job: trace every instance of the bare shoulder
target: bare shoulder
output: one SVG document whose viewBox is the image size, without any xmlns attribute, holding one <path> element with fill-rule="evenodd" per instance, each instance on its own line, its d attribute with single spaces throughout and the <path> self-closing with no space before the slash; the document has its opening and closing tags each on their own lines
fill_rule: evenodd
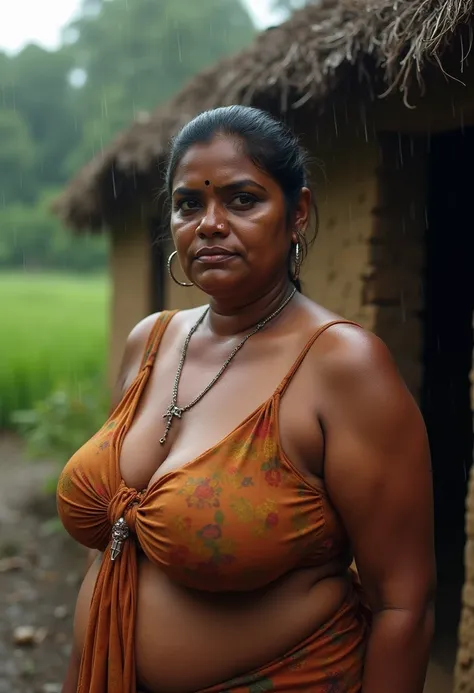
<svg viewBox="0 0 474 693">
<path fill-rule="evenodd" d="M 309 334 L 316 335 L 322 331 L 308 355 L 310 359 L 325 378 L 338 380 L 362 376 L 367 376 L 368 373 L 396 371 L 396 366 L 388 348 L 380 338 L 348 318 L 333 312 L 303 296 L 300 304 L 301 310 L 299 314 L 300 329 L 309 330 Z"/>
<path fill-rule="evenodd" d="M 163 312 L 156 312 L 146 317 L 134 326 L 127 338 L 124 350 L 121 372 L 123 369 L 127 375 L 131 368 L 137 368 L 142 358 L 148 341 L 155 325 Z M 179 310 L 171 321 L 169 329 L 173 334 L 173 338 L 183 329 L 192 325 L 202 312 L 205 307 L 200 307 L 187 310 Z"/>
<path fill-rule="evenodd" d="M 396 364 L 386 344 L 373 333 L 361 327 L 346 322 L 330 326 L 324 333 L 321 339 L 324 355 L 322 362 L 324 375 L 332 384 L 356 382 L 361 379 L 374 378 L 393 378 L 400 379 Z"/>
<path fill-rule="evenodd" d="M 308 301 L 305 307 L 306 319 L 314 335 L 322 327 L 326 327 L 315 343 L 308 356 L 318 384 L 318 391 L 323 391 L 325 403 L 333 402 L 335 406 L 344 408 L 358 406 L 362 403 L 375 406 L 383 400 L 391 399 L 406 404 L 411 397 L 388 347 L 381 339 L 372 332 L 318 305 Z"/>
<path fill-rule="evenodd" d="M 131 331 L 128 336 L 125 347 L 125 352 L 130 354 L 136 351 L 141 351 L 144 349 L 153 328 L 161 314 L 160 311 L 149 315 L 136 324 Z"/>
<path fill-rule="evenodd" d="M 378 440 L 380 449 L 390 448 L 394 449 L 405 440 L 414 448 L 426 450 L 426 431 L 420 410 L 404 381 L 388 348 L 383 341 L 374 334 L 355 325 L 341 323 L 328 328 L 324 334 L 324 349 L 318 365 L 317 377 L 322 393 L 323 409 L 321 413 L 328 430 L 350 430 L 355 435 L 370 438 L 373 446 Z"/>
<path fill-rule="evenodd" d="M 156 312 L 144 318 L 134 326 L 127 337 L 117 378 L 112 393 L 111 406 L 112 410 L 118 405 L 125 392 L 139 372 L 141 362 L 149 339 L 154 327 L 162 313 Z M 206 307 L 202 307 L 179 311 L 171 320 L 169 329 L 172 334 L 170 335 L 172 342 L 182 332 L 189 329 Z"/>
<path fill-rule="evenodd" d="M 112 411 L 118 404 L 127 388 L 137 374 L 140 366 L 142 356 L 154 325 L 159 317 L 160 313 L 155 313 L 148 316 L 135 325 L 127 337 L 123 351 L 118 374 L 112 391 L 111 402 Z"/>
<path fill-rule="evenodd" d="M 422 415 L 414 397 L 406 385 L 388 348 L 382 340 L 373 333 L 355 325 L 341 323 L 328 328 L 321 337 L 321 352 L 316 377 L 320 394 L 320 405 L 319 416 L 324 425 L 328 443 L 327 484 L 334 494 L 336 485 L 341 486 L 342 480 L 334 472 L 342 467 L 342 460 L 354 460 L 352 471 L 355 475 L 361 468 L 358 462 L 363 461 L 364 470 L 380 471 L 385 468 L 388 461 L 392 460 L 394 469 L 405 470 L 407 474 L 419 470 L 424 479 L 429 477 L 430 461 L 428 440 Z"/>
<path fill-rule="evenodd" d="M 141 359 L 147 343 L 153 329 L 162 312 L 157 312 L 148 316 L 135 325 L 128 336 L 125 348 L 124 358 L 134 362 L 138 356 Z M 182 310 L 178 311 L 171 321 L 169 327 L 170 331 L 173 332 L 173 336 L 183 329 L 190 328 L 206 308 L 204 305 L 196 308 Z"/>
</svg>

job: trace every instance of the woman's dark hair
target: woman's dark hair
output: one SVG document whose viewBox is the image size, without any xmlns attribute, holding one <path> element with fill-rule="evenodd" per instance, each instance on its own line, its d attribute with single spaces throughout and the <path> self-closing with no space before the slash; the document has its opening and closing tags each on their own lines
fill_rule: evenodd
<svg viewBox="0 0 474 693">
<path fill-rule="evenodd" d="M 289 223 L 296 209 L 301 189 L 308 186 L 307 173 L 307 154 L 300 145 L 298 139 L 287 126 L 262 110 L 236 105 L 204 111 L 183 127 L 172 141 L 166 174 L 166 192 L 169 200 L 171 198 L 172 184 L 176 169 L 180 161 L 190 147 L 197 144 L 210 142 L 216 135 L 227 135 L 236 137 L 241 141 L 245 152 L 255 165 L 268 174 L 279 184 L 286 202 L 287 223 Z M 317 209 L 314 204 L 315 220 L 315 228 L 311 238 L 301 238 L 302 254 L 304 259 L 310 244 L 316 236 L 318 220 Z M 300 281 L 292 279 L 291 252 L 288 261 L 289 277 L 300 291 Z"/>
</svg>

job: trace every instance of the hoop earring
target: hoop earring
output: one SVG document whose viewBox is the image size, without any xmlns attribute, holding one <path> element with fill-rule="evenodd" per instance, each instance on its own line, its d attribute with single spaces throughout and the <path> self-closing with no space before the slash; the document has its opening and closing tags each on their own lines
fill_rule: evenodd
<svg viewBox="0 0 474 693">
<path fill-rule="evenodd" d="M 298 240 L 295 244 L 294 258 L 293 275 L 293 280 L 298 280 L 300 273 L 301 265 L 302 261 L 301 252 L 301 248 Z"/>
<path fill-rule="evenodd" d="M 177 252 L 175 249 L 170 255 L 167 262 L 168 273 L 173 281 L 180 286 L 185 287 L 191 287 L 195 285 L 192 283 L 184 282 L 180 281 L 174 276 L 172 268 L 172 263 L 173 259 L 177 256 Z"/>
</svg>

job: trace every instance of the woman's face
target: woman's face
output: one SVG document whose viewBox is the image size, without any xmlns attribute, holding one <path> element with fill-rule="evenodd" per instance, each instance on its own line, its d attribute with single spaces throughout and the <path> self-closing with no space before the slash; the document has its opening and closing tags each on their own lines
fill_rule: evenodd
<svg viewBox="0 0 474 693">
<path fill-rule="evenodd" d="M 191 146 L 184 155 L 176 169 L 172 185 L 171 229 L 182 267 L 189 279 L 210 296 L 235 296 L 237 291 L 247 296 L 266 289 L 287 277 L 287 261 L 292 239 L 296 242 L 296 229 L 304 232 L 309 212 L 310 192 L 302 188 L 301 198 L 294 217 L 288 225 L 284 196 L 278 184 L 265 172 L 256 167 L 246 155 L 238 138 L 217 135 L 210 143 Z"/>
</svg>

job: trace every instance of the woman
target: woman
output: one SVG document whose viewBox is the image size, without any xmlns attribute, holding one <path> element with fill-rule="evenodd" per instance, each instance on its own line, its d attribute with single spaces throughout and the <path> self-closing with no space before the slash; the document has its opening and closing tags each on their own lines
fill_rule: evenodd
<svg viewBox="0 0 474 693">
<path fill-rule="evenodd" d="M 385 347 L 377 338 L 299 294 L 298 276 L 311 216 L 311 194 L 306 184 L 305 157 L 294 136 L 282 125 L 258 110 L 234 106 L 204 113 L 184 127 L 172 144 L 166 186 L 171 204 L 171 229 L 177 255 L 170 256 L 169 270 L 176 281 L 178 260 L 187 279 L 208 294 L 210 306 L 150 316 L 137 325 L 128 338 L 111 416 L 102 429 L 69 461 L 58 483 L 58 509 L 64 525 L 79 542 L 103 552 L 88 571 L 77 601 L 74 650 L 63 693 L 167 693 L 264 691 L 328 693 L 422 693 L 433 624 L 434 567 L 430 461 L 423 421 Z M 349 566 L 355 557 L 368 605 Z"/>
</svg>

